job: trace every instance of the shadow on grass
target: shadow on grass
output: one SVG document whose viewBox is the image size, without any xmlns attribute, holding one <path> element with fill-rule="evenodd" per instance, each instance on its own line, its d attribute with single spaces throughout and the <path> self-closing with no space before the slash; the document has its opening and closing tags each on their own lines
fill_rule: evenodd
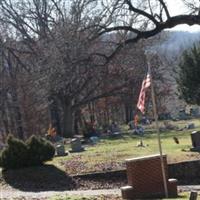
<svg viewBox="0 0 200 200">
<path fill-rule="evenodd" d="M 18 189 L 22 191 L 29 191 L 33 192 L 46 191 L 58 191 L 71 190 L 76 188 L 77 187 L 75 181 L 68 175 L 63 171 L 52 165 L 42 165 L 44 166 L 20 169 L 14 170 L 3 170 L 2 173 L 2 177 L 5 182 L 6 183 L 12 187 Z"/>
</svg>

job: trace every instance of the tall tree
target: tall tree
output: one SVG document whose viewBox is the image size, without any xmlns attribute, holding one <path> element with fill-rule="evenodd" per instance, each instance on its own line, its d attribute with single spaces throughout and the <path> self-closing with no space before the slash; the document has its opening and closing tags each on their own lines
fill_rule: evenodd
<svg viewBox="0 0 200 200">
<path fill-rule="evenodd" d="M 109 44 L 107 51 L 113 48 L 113 44 L 102 38 L 97 38 L 99 30 L 99 26 L 97 27 L 101 20 L 101 15 L 105 11 L 99 12 L 96 6 L 98 2 L 91 0 L 72 0 L 66 6 L 65 1 L 46 0 L 38 1 L 31 0 L 27 1 L 17 1 L 13 2 L 5 0 L 0 2 L 0 7 L 2 14 L 1 23 L 8 25 L 10 31 L 7 36 L 15 40 L 15 45 L 7 46 L 8 50 L 12 49 L 15 56 L 17 55 L 19 64 L 24 67 L 37 93 L 48 100 L 50 111 L 51 120 L 52 124 L 56 126 L 58 132 L 61 131 L 64 136 L 69 137 L 73 136 L 73 125 L 74 113 L 77 108 L 94 100 L 104 96 L 110 96 L 113 92 L 122 88 L 125 82 L 116 84 L 114 87 L 107 88 L 105 92 L 102 89 L 104 83 L 103 79 L 111 83 L 112 79 L 106 74 L 108 68 L 105 64 L 101 64 L 101 60 L 97 55 L 93 53 L 102 47 L 105 47 L 105 43 Z M 13 31 L 17 33 L 13 35 Z M 59 124 L 63 125 L 60 128 Z M 28 92 L 33 91 L 29 89 Z"/>
<path fill-rule="evenodd" d="M 200 50 L 199 46 L 194 45 L 191 49 L 184 52 L 182 58 L 182 60 L 179 65 L 180 69 L 179 70 L 178 87 L 179 87 L 180 95 L 187 103 L 192 104 L 200 105 L 200 79 L 199 81 L 200 73 Z"/>
</svg>

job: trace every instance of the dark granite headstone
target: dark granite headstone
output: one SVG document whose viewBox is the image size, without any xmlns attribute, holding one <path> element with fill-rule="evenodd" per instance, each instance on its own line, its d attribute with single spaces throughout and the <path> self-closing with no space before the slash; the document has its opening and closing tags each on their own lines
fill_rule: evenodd
<svg viewBox="0 0 200 200">
<path fill-rule="evenodd" d="M 56 152 L 57 156 L 65 156 L 66 155 L 65 150 L 65 146 L 62 144 L 60 144 L 56 146 Z"/>
<path fill-rule="evenodd" d="M 193 131 L 191 135 L 192 145 L 194 147 L 190 149 L 192 150 L 200 150 L 200 131 Z"/>
<path fill-rule="evenodd" d="M 197 200 L 198 195 L 197 191 L 191 191 L 190 195 L 189 200 Z"/>
<path fill-rule="evenodd" d="M 195 127 L 194 123 L 190 123 L 188 124 L 187 124 L 186 128 L 189 129 L 194 129 Z"/>
<path fill-rule="evenodd" d="M 83 146 L 82 148 L 81 140 L 79 138 L 75 138 L 71 140 L 71 146 L 72 152 L 78 152 L 83 151 Z"/>
</svg>

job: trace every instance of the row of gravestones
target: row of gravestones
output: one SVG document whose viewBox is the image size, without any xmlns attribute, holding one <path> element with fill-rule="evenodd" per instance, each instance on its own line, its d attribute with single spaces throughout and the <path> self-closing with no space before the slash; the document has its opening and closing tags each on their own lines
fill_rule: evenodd
<svg viewBox="0 0 200 200">
<path fill-rule="evenodd" d="M 69 152 L 80 152 L 84 150 L 83 146 L 82 148 L 81 140 L 78 138 L 74 138 L 73 140 L 72 138 L 70 145 L 71 143 L 71 151 Z M 67 154 L 65 150 L 65 147 L 63 143 L 61 144 L 56 145 L 56 155 L 59 156 L 63 156 Z"/>
<path fill-rule="evenodd" d="M 192 145 L 193 147 L 190 149 L 193 151 L 200 151 L 200 131 L 193 131 L 191 135 Z M 82 148 L 81 140 L 79 138 L 75 138 L 71 140 L 71 151 L 69 152 L 80 152 L 84 150 L 83 146 Z M 64 144 L 58 144 L 56 147 L 57 156 L 62 156 L 66 155 Z"/>
</svg>

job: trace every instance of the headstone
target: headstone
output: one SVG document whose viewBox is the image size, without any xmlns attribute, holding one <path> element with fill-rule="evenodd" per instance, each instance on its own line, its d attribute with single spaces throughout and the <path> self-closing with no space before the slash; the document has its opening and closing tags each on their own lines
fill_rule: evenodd
<svg viewBox="0 0 200 200">
<path fill-rule="evenodd" d="M 143 136 L 144 134 L 144 128 L 142 126 L 138 126 L 135 128 L 133 133 L 137 135 Z"/>
<path fill-rule="evenodd" d="M 198 193 L 195 191 L 191 191 L 190 195 L 189 200 L 197 200 Z"/>
<path fill-rule="evenodd" d="M 179 120 L 185 120 L 189 119 L 189 117 L 185 111 L 186 110 L 180 110 L 178 115 L 180 116 L 178 116 Z"/>
<path fill-rule="evenodd" d="M 115 132 L 111 133 L 110 137 L 115 138 L 121 138 L 122 136 L 123 135 L 119 132 Z"/>
<path fill-rule="evenodd" d="M 121 188 L 122 196 L 124 199 L 143 199 L 147 198 L 156 199 L 159 197 L 164 197 L 165 195 L 165 191 L 163 185 L 163 177 L 162 172 L 160 155 L 150 155 L 152 156 L 147 156 L 138 158 L 128 159 L 126 161 L 127 171 L 127 175 L 128 183 L 127 187 L 123 187 Z M 169 197 L 173 197 L 173 198 L 177 197 L 177 180 L 175 179 L 168 179 L 168 170 L 167 159 L 166 155 L 163 155 L 163 161 L 165 172 L 168 188 Z"/>
<path fill-rule="evenodd" d="M 134 195 L 134 190 L 132 186 L 128 185 L 128 186 L 121 187 L 122 196 L 124 199 L 128 199 L 132 196 Z"/>
<path fill-rule="evenodd" d="M 99 137 L 93 136 L 91 138 L 90 136 L 90 141 L 94 144 L 98 143 L 99 141 Z"/>
<path fill-rule="evenodd" d="M 71 140 L 71 146 L 72 152 L 79 152 L 83 150 L 82 143 L 81 145 L 81 140 L 79 138 L 75 138 Z"/>
<path fill-rule="evenodd" d="M 62 156 L 66 155 L 65 150 L 65 148 L 63 144 L 58 144 L 56 147 L 56 152 L 57 156 Z"/>
<path fill-rule="evenodd" d="M 111 125 L 111 131 L 112 133 L 119 132 L 120 132 L 120 128 L 118 127 L 117 123 L 113 122 Z"/>
<path fill-rule="evenodd" d="M 191 116 L 195 117 L 199 117 L 199 108 L 191 108 L 190 111 Z"/>
<path fill-rule="evenodd" d="M 193 131 L 191 135 L 192 145 L 194 147 L 190 149 L 192 150 L 197 150 L 195 151 L 200 150 L 200 131 Z"/>
<path fill-rule="evenodd" d="M 194 129 L 195 127 L 194 123 L 190 123 L 185 127 L 188 129 Z"/>
</svg>

